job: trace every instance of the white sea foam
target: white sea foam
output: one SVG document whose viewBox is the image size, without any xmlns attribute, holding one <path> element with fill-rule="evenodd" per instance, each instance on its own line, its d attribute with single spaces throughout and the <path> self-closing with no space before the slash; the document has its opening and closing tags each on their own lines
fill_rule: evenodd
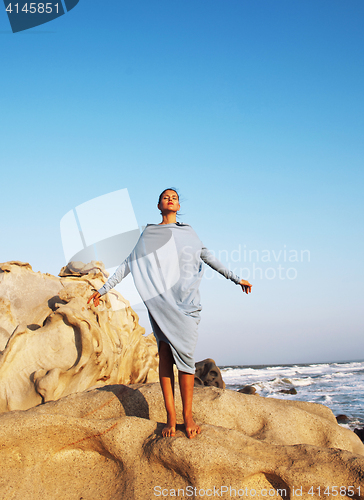
<svg viewBox="0 0 364 500">
<path fill-rule="evenodd" d="M 292 380 L 292 384 L 295 386 L 299 386 L 303 387 L 305 386 L 309 386 L 315 383 L 313 379 L 310 377 L 305 377 L 307 378 L 298 379 L 300 378 L 295 378 Z"/>
<path fill-rule="evenodd" d="M 239 389 L 246 385 L 253 385 L 259 394 L 266 397 L 275 397 L 321 403 L 331 408 L 335 415 L 346 414 L 350 420 L 347 425 L 351 428 L 364 426 L 364 361 L 356 362 L 293 365 L 245 367 L 241 366 L 222 368 L 222 376 L 228 388 Z M 297 395 L 285 394 L 278 391 L 296 388 Z"/>
</svg>

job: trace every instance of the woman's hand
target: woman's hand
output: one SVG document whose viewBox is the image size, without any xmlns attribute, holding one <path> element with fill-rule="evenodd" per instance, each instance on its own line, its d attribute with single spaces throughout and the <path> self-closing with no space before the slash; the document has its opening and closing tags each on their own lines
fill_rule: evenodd
<svg viewBox="0 0 364 500">
<path fill-rule="evenodd" d="M 241 280 L 239 283 L 239 284 L 242 288 L 243 292 L 248 293 L 246 294 L 251 293 L 251 291 L 252 285 L 246 280 Z"/>
<path fill-rule="evenodd" d="M 99 300 L 101 296 L 101 294 L 97 291 L 92 294 L 87 303 L 88 305 L 93 298 L 94 305 L 97 307 L 99 304 Z"/>
</svg>

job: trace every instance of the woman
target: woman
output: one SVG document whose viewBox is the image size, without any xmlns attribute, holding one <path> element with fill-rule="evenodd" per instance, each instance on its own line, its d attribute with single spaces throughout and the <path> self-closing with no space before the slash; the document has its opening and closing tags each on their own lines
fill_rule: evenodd
<svg viewBox="0 0 364 500">
<path fill-rule="evenodd" d="M 153 331 L 158 343 L 159 357 L 159 374 L 167 415 L 167 424 L 162 433 L 164 437 L 175 435 L 176 423 L 176 413 L 174 399 L 174 378 L 173 363 L 177 366 L 180 389 L 183 407 L 183 416 L 187 437 L 192 438 L 201 432 L 199 427 L 194 421 L 192 415 L 192 402 L 194 382 L 195 364 L 193 355 L 197 339 L 197 329 L 201 307 L 198 288 L 203 274 L 203 261 L 228 279 L 241 286 L 244 292 L 250 293 L 252 285 L 247 281 L 241 280 L 218 261 L 203 245 L 194 231 L 189 225 L 176 222 L 176 216 L 180 208 L 179 197 L 176 189 L 170 188 L 163 191 L 159 197 L 158 206 L 162 216 L 162 222 L 157 225 L 147 225 L 133 251 L 102 288 L 93 294 L 88 301 L 94 300 L 94 305 L 98 306 L 100 297 L 106 293 L 131 272 L 137 289 L 148 310 Z"/>
</svg>

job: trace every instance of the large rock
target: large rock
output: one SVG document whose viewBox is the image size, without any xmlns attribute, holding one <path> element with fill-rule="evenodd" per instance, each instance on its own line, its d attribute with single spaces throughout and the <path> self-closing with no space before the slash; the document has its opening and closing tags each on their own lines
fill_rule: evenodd
<svg viewBox="0 0 364 500">
<path fill-rule="evenodd" d="M 51 298 L 56 296 L 63 287 L 61 280 L 51 275 L 33 272 L 31 266 L 27 263 L 18 262 L 17 261 L 0 264 L 0 350 L 3 350 L 8 340 L 15 329 L 19 324 L 25 324 L 30 329 L 39 328 L 52 311 L 48 302 Z"/>
<path fill-rule="evenodd" d="M 225 384 L 222 378 L 221 372 L 213 359 L 209 358 L 195 363 L 195 369 L 196 367 L 194 385 L 197 386 L 211 386 L 221 388 L 225 388 Z"/>
<path fill-rule="evenodd" d="M 328 408 L 316 404 L 256 397 L 211 387 L 195 388 L 194 403 L 195 418 L 202 428 L 202 433 L 190 441 L 179 425 L 174 438 L 161 438 L 161 431 L 165 417 L 164 405 L 159 384 L 109 386 L 77 394 L 24 411 L 9 412 L 0 416 L 1 467 L 0 472 L 0 498 L 23 500 L 120 500 L 143 500 L 158 497 L 182 496 L 199 499 L 208 496 L 234 499 L 234 488 L 242 496 L 262 498 L 293 498 L 297 495 L 306 500 L 314 498 L 310 493 L 341 486 L 349 493 L 354 491 L 356 499 L 364 497 L 364 446 L 354 433 L 338 425 L 334 416 Z M 181 415 L 181 402 L 177 391 L 177 414 Z"/>
<path fill-rule="evenodd" d="M 107 274 L 100 262 L 93 262 L 86 266 L 80 262 L 62 269 L 62 277 L 33 272 L 30 265 L 17 262 L 0 263 L 0 338 L 2 342 L 0 360 L 0 412 L 19 409 L 27 409 L 43 402 L 58 399 L 66 395 L 94 387 L 118 383 L 126 384 L 158 380 L 157 348 L 153 336 L 144 337 L 145 330 L 138 324 L 138 317 L 124 298 L 114 290 L 102 297 L 100 305 L 97 309 L 91 304 L 87 307 L 87 301 L 93 290 L 100 288 L 105 282 Z"/>
</svg>

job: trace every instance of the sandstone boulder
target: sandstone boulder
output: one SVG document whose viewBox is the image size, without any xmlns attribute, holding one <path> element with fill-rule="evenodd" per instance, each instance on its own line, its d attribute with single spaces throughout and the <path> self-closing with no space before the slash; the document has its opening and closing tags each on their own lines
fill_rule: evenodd
<svg viewBox="0 0 364 500">
<path fill-rule="evenodd" d="M 329 408 L 317 404 L 256 397 L 211 387 L 195 388 L 194 413 L 196 421 L 201 425 L 202 433 L 192 440 L 188 440 L 181 425 L 177 426 L 176 437 L 162 439 L 161 434 L 165 419 L 164 405 L 159 384 L 124 385 L 109 386 L 76 394 L 24 411 L 15 411 L 0 415 L 1 466 L 0 473 L 0 498 L 12 500 L 81 500 L 140 500 L 173 496 L 200 499 L 210 496 L 223 498 L 248 497 L 293 499 L 296 495 L 305 500 L 315 498 L 309 492 L 340 486 L 357 499 L 364 498 L 364 446 L 354 433 L 339 426 Z M 181 401 L 176 390 L 178 414 L 181 415 Z"/>
<path fill-rule="evenodd" d="M 34 272 L 30 265 L 17 262 L 10 262 L 0 265 L 0 338 L 3 342 L 0 358 L 0 412 L 19 409 L 26 409 L 47 401 L 58 399 L 66 395 L 99 386 L 118 383 L 126 384 L 158 380 L 157 346 L 153 336 L 144 337 L 145 330 L 139 325 L 137 314 L 131 309 L 129 302 L 114 290 L 102 297 L 99 307 L 95 308 L 93 304 L 87 305 L 87 301 L 94 290 L 99 288 L 106 282 L 106 275 L 102 263 L 93 262 L 85 266 L 82 262 L 62 269 L 63 278 Z"/>
</svg>

